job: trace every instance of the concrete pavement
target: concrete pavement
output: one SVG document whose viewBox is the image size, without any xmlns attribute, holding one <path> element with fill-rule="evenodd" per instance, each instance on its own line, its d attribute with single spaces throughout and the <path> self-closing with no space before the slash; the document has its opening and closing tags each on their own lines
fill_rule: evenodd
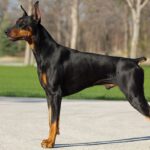
<svg viewBox="0 0 150 150">
<path fill-rule="evenodd" d="M 130 106 L 128 102 L 103 101 L 77 100 L 63 100 L 62 105 L 60 128 L 60 136 L 57 137 L 56 144 L 54 149 L 59 150 L 150 150 L 150 121 L 147 120 Z M 0 150 L 43 150 L 40 146 L 41 140 L 47 137 L 48 133 L 48 117 L 46 99 L 14 98 L 10 98 L 0 97 Z"/>
</svg>

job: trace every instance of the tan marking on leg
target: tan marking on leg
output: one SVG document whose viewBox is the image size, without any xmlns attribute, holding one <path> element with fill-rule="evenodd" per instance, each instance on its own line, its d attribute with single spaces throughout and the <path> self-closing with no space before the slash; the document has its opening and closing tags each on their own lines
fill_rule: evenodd
<svg viewBox="0 0 150 150">
<path fill-rule="evenodd" d="M 46 73 L 42 73 L 42 81 L 46 86 L 47 84 L 47 80 Z"/>
<path fill-rule="evenodd" d="M 57 130 L 57 122 L 55 122 L 51 124 L 51 128 L 49 137 L 54 143 L 55 141 Z"/>
<path fill-rule="evenodd" d="M 48 139 L 42 141 L 41 146 L 44 148 L 50 148 L 54 147 L 56 137 L 57 129 L 57 123 L 55 120 L 55 122 L 51 124 L 50 133 Z"/>
<path fill-rule="evenodd" d="M 49 122 L 49 128 L 51 128 L 51 119 L 52 115 L 51 117 L 52 113 L 51 106 L 48 108 L 48 112 L 49 116 L 48 114 L 49 118 L 48 116 Z M 57 135 L 61 134 L 60 133 L 59 128 L 59 121 L 58 119 L 57 130 Z"/>
<path fill-rule="evenodd" d="M 60 122 L 60 118 L 58 121 L 57 128 L 57 135 L 61 134 L 60 133 L 59 126 Z"/>
<path fill-rule="evenodd" d="M 49 129 L 51 126 L 51 121 L 52 113 L 51 106 L 49 106 L 48 111 L 49 116 L 48 114 L 49 120 Z"/>
</svg>

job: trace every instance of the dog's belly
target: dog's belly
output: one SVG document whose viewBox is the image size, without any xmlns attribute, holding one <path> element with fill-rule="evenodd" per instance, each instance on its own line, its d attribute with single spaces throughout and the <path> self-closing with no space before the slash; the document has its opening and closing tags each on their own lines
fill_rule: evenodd
<svg viewBox="0 0 150 150">
<path fill-rule="evenodd" d="M 109 78 L 113 78 L 113 77 L 115 73 L 115 68 L 113 64 L 107 57 L 107 60 L 102 57 L 103 56 L 88 54 L 84 55 L 80 53 L 71 56 L 71 58 L 63 64 L 63 69 L 64 67 L 63 73 L 63 77 L 62 81 L 63 81 L 62 85 L 61 85 L 63 93 L 64 96 L 72 94 L 77 92 L 81 90 L 91 86 L 103 84 L 107 83 L 107 82 L 103 82 L 103 81 L 107 81 Z M 112 82 L 108 82 L 109 83 L 111 83 Z"/>
<path fill-rule="evenodd" d="M 88 80 L 82 79 L 80 76 L 80 79 L 75 81 L 69 80 L 65 82 L 64 83 L 62 86 L 62 90 L 63 96 L 67 96 L 78 92 L 86 88 L 91 87 L 97 85 L 104 85 L 107 89 L 111 89 L 109 88 L 114 87 L 114 85 L 116 86 L 115 78 L 101 78 L 98 80 L 94 79 L 96 80 Z"/>
<path fill-rule="evenodd" d="M 89 68 L 87 70 L 86 66 L 84 69 L 80 70 L 73 70 L 68 73 L 66 73 L 64 77 L 62 86 L 61 86 L 62 88 L 63 96 L 65 96 L 73 94 L 82 90 L 89 87 L 96 85 L 100 85 L 101 83 L 103 84 L 102 82 L 107 80 L 108 79 L 108 75 L 106 74 L 101 74 L 101 73 L 97 71 L 98 72 L 92 72 L 94 71 Z M 97 82 L 98 80 L 98 84 Z"/>
<path fill-rule="evenodd" d="M 62 90 L 63 96 L 67 96 L 78 92 L 82 90 L 91 86 L 93 86 L 92 84 L 90 85 L 79 83 L 81 84 L 79 84 L 72 82 L 73 83 L 69 82 L 72 84 L 68 85 L 68 83 L 63 85 Z"/>
<path fill-rule="evenodd" d="M 76 67 L 75 69 L 71 69 L 71 70 L 66 72 L 64 76 L 63 81 L 62 87 L 63 95 L 68 95 L 73 94 L 83 89 L 88 87 L 93 86 L 93 83 L 96 82 L 97 78 L 99 78 L 98 75 L 94 74 L 91 69 L 87 70 L 87 68 L 81 69 Z"/>
</svg>

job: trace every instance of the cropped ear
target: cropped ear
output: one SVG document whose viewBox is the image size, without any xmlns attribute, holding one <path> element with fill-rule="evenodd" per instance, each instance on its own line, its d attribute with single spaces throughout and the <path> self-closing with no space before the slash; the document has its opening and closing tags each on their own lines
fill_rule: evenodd
<svg viewBox="0 0 150 150">
<path fill-rule="evenodd" d="M 39 1 L 37 1 L 34 5 L 32 9 L 32 16 L 34 20 L 38 23 L 42 22 L 41 21 L 41 14 L 39 8 Z"/>
<path fill-rule="evenodd" d="M 20 6 L 24 13 L 23 16 L 28 16 L 27 12 L 26 11 L 21 4 Z"/>
</svg>

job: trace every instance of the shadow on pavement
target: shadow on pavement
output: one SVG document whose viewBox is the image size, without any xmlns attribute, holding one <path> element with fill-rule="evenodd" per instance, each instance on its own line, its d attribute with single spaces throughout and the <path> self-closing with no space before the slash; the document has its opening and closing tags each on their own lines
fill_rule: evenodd
<svg viewBox="0 0 150 150">
<path fill-rule="evenodd" d="M 109 144 L 116 144 L 127 143 L 134 142 L 143 141 L 150 140 L 150 136 L 147 136 L 143 137 L 137 137 L 131 138 L 121 139 L 115 140 L 103 141 L 91 142 L 79 143 L 65 144 L 56 144 L 55 147 L 56 148 L 69 147 L 88 146 L 102 145 Z"/>
</svg>

